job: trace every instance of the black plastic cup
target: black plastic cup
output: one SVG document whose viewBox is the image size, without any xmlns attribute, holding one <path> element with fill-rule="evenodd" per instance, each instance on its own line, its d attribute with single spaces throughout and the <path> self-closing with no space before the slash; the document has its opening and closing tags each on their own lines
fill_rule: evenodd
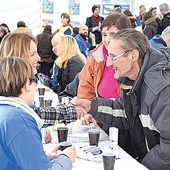
<svg viewBox="0 0 170 170">
<path fill-rule="evenodd" d="M 98 129 L 90 129 L 88 130 L 89 138 L 89 142 L 90 146 L 94 145 L 98 146 L 100 134 L 100 130 Z"/>
<path fill-rule="evenodd" d="M 59 144 L 61 152 L 62 151 L 68 147 L 69 147 L 73 145 L 69 142 L 60 142 Z"/>
<path fill-rule="evenodd" d="M 44 107 L 44 98 L 45 97 L 41 96 L 39 98 L 39 105 L 40 107 Z"/>
<path fill-rule="evenodd" d="M 67 141 L 68 133 L 68 127 L 59 127 L 57 128 L 58 136 L 58 140 L 59 144 L 61 142 Z"/>
<path fill-rule="evenodd" d="M 114 153 L 103 153 L 102 158 L 103 156 L 103 164 L 104 170 L 114 170 L 115 160 L 116 157 Z"/>
<path fill-rule="evenodd" d="M 39 88 L 38 87 L 38 92 L 40 96 L 41 96 L 45 94 L 45 88 L 43 87 Z"/>
<path fill-rule="evenodd" d="M 52 100 L 44 100 L 45 107 L 51 107 L 52 103 Z"/>
</svg>

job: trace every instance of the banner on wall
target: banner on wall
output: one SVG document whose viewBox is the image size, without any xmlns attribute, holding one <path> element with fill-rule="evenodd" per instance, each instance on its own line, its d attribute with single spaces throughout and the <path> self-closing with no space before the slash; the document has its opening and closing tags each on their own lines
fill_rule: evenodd
<svg viewBox="0 0 170 170">
<path fill-rule="evenodd" d="M 80 1 L 78 0 L 69 0 L 69 15 L 79 15 L 80 13 Z"/>
<path fill-rule="evenodd" d="M 102 0 L 102 15 L 106 15 L 110 14 L 110 11 L 111 13 L 115 5 L 121 5 L 122 9 L 122 11 L 127 10 L 128 9 L 129 11 L 131 4 L 132 0 Z"/>
<path fill-rule="evenodd" d="M 54 2 L 53 1 L 55 0 L 43 0 L 42 3 L 42 13 L 53 14 L 54 10 Z"/>
</svg>

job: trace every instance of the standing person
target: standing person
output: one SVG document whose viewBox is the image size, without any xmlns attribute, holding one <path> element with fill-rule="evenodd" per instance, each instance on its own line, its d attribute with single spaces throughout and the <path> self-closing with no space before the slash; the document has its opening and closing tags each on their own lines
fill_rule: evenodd
<svg viewBox="0 0 170 170">
<path fill-rule="evenodd" d="M 157 30 L 158 34 L 161 34 L 162 32 L 162 19 L 159 18 L 157 12 L 157 8 L 155 7 L 150 7 L 149 10 L 149 12 L 153 13 L 152 14 L 156 19 L 156 21 L 158 25 L 158 32 Z"/>
<path fill-rule="evenodd" d="M 10 33 L 11 32 L 7 24 L 5 23 L 1 23 L 0 26 L 4 26 L 6 29 L 7 33 Z"/>
<path fill-rule="evenodd" d="M 50 25 L 46 25 L 44 28 L 43 33 L 37 35 L 38 43 L 37 47 L 37 51 L 39 55 L 41 58 L 41 63 L 40 61 L 41 69 L 40 68 L 42 74 L 43 72 L 43 74 L 49 76 L 47 77 L 51 77 L 51 75 L 50 71 L 53 66 L 54 62 L 55 58 L 56 60 L 56 55 L 54 54 L 52 50 L 52 46 L 51 41 L 53 36 L 52 33 L 52 29 Z"/>
<path fill-rule="evenodd" d="M 34 82 L 35 81 L 34 74 L 32 67 L 27 61 L 17 57 L 9 57 L 11 58 L 6 58 L 0 61 L 0 78 L 3 85 L 0 90 L 0 137 L 1 141 L 0 146 L 0 161 L 1 169 L 7 169 L 11 170 L 18 169 L 27 169 L 46 170 L 55 169 L 62 170 L 63 168 L 67 170 L 72 170 L 72 164 L 75 160 L 76 156 L 76 152 L 73 146 L 68 148 L 64 150 L 62 154 L 58 155 L 57 156 L 57 152 L 60 146 L 55 146 L 50 154 L 52 156 L 48 157 L 44 152 L 41 140 L 42 138 L 41 133 L 39 129 L 39 122 L 37 122 L 36 114 L 28 105 L 33 104 L 34 100 L 35 87 Z M 50 157 L 52 160 L 50 162 Z"/>
<path fill-rule="evenodd" d="M 155 18 L 157 14 L 157 8 L 155 7 L 150 7 L 149 9 L 149 13 L 150 11 Z"/>
<path fill-rule="evenodd" d="M 60 37 L 57 44 L 52 44 L 54 53 L 58 56 L 55 62 L 56 62 L 56 64 L 59 68 L 58 74 L 57 77 L 53 77 L 57 79 L 58 79 L 58 84 L 56 87 L 56 89 L 52 89 L 57 93 L 59 93 L 63 91 L 69 83 L 73 81 L 77 73 L 79 73 L 83 67 L 86 60 L 85 56 L 81 53 L 78 47 L 77 43 L 73 37 L 68 35 L 66 35 Z M 54 43 L 54 38 L 53 41 Z"/>
<path fill-rule="evenodd" d="M 17 24 L 17 29 L 13 31 L 15 32 L 13 33 L 25 33 L 31 35 L 29 36 L 33 36 L 31 29 L 29 29 L 26 25 L 24 21 L 19 21 Z"/>
<path fill-rule="evenodd" d="M 142 16 L 144 12 L 145 14 L 146 10 L 146 6 L 144 5 L 140 5 L 139 8 L 140 12 L 139 10 L 139 14 L 136 18 L 137 27 L 138 26 L 142 26 L 142 30 L 144 28 L 144 24 L 142 22 Z"/>
<path fill-rule="evenodd" d="M 151 12 L 147 12 L 143 14 L 142 17 L 142 22 L 143 22 L 145 26 L 144 25 L 143 33 L 147 36 L 149 40 L 153 37 L 158 34 L 158 24 L 156 20 L 156 17 L 153 16 Z"/>
<path fill-rule="evenodd" d="M 94 14 L 90 17 L 86 18 L 86 21 L 85 26 L 86 24 L 90 32 L 94 33 L 95 34 L 95 38 L 96 44 L 98 44 L 102 41 L 102 37 L 100 29 L 100 26 L 104 19 L 104 18 L 99 15 L 100 13 L 100 6 L 96 5 L 95 4 L 92 8 L 92 13 Z"/>
<path fill-rule="evenodd" d="M 89 51 L 95 48 L 96 47 L 95 36 L 95 35 L 91 33 L 90 32 L 88 36 L 88 28 L 86 25 L 81 25 L 79 28 L 79 32 L 75 37 L 75 39 L 77 43 L 82 54 L 84 54 L 84 55 L 87 59 L 89 56 Z M 88 41 L 88 37 L 92 40 L 91 41 L 92 44 L 91 45 Z"/>
<path fill-rule="evenodd" d="M 164 3 L 160 5 L 159 8 L 160 12 L 163 16 L 162 23 L 162 31 L 168 26 L 170 26 L 170 11 L 169 7 L 167 3 Z"/>
<path fill-rule="evenodd" d="M 120 5 L 114 5 L 114 7 L 111 14 L 114 13 L 122 13 L 122 6 Z"/>
<path fill-rule="evenodd" d="M 70 18 L 69 14 L 65 13 L 62 13 L 60 17 L 61 17 L 62 26 L 59 28 L 58 32 L 62 34 L 68 35 L 72 35 L 73 33 L 73 27 L 70 23 Z"/>
<path fill-rule="evenodd" d="M 0 44 L 2 40 L 7 33 L 6 28 L 4 26 L 0 26 Z"/>
<path fill-rule="evenodd" d="M 135 28 L 137 26 L 136 21 L 136 16 L 135 18 L 130 10 L 126 10 L 122 12 L 124 13 L 123 14 L 127 16 L 130 20 L 132 25 L 132 28 Z"/>
<path fill-rule="evenodd" d="M 139 7 L 140 13 L 139 11 L 139 16 L 136 17 L 136 21 L 138 26 L 141 26 L 142 24 L 142 14 L 146 12 L 146 6 L 144 5 L 140 5 Z M 142 26 L 142 28 L 143 28 L 143 27 Z"/>
<path fill-rule="evenodd" d="M 121 86 L 122 88 L 120 99 L 114 101 L 112 100 L 105 100 L 101 98 L 95 98 L 90 102 L 89 100 L 77 99 L 75 98 L 72 103 L 84 107 L 96 120 L 118 128 L 125 128 L 130 132 L 134 148 L 135 146 L 136 158 L 150 170 L 169 170 L 170 164 L 170 156 L 169 152 L 170 148 L 170 128 L 169 124 L 170 120 L 170 67 L 169 63 L 170 59 L 170 50 L 166 48 L 158 50 L 151 48 L 146 36 L 145 36 L 140 32 L 134 29 L 125 29 L 114 34 L 108 48 L 109 53 L 108 60 L 108 65 L 114 69 L 115 69 L 114 77 L 118 78 L 122 77 L 123 78 Z M 87 118 L 85 122 L 89 122 Z"/>
</svg>

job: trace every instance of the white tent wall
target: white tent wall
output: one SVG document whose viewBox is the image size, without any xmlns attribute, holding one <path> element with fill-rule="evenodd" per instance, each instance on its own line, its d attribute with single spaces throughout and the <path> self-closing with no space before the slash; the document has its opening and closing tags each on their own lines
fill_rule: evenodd
<svg viewBox="0 0 170 170">
<path fill-rule="evenodd" d="M 6 23 L 9 27 L 12 32 L 16 29 L 16 25 L 19 20 L 23 20 L 30 29 L 32 29 L 34 35 L 36 35 L 42 31 L 42 27 L 44 20 L 50 20 L 53 28 L 53 31 L 57 30 L 58 28 L 61 24 L 60 20 L 60 16 L 62 12 L 69 12 L 69 2 L 71 2 L 71 0 L 47 0 L 45 1 L 50 1 L 54 2 L 54 9 L 52 14 L 44 13 L 42 13 L 42 4 L 43 0 L 4 0 L 0 0 L 0 23 Z M 100 4 L 105 1 L 103 0 L 72 0 L 76 2 L 76 1 L 80 3 L 80 11 L 79 15 L 71 15 L 71 20 L 76 26 L 77 22 L 81 24 L 85 22 L 86 17 L 91 16 L 92 14 L 91 7 L 95 4 Z M 139 11 L 139 7 L 142 3 L 146 6 L 147 10 L 151 7 L 154 6 L 158 8 L 158 13 L 159 11 L 159 6 L 162 2 L 160 2 L 160 0 L 142 0 L 142 2 L 138 0 L 131 0 L 131 10 L 133 14 L 138 15 Z M 127 2 L 124 0 L 107 0 L 107 2 L 110 2 L 116 4 L 117 2 L 121 3 L 122 2 Z M 164 0 L 163 2 L 167 2 L 170 7 L 170 0 Z"/>
<path fill-rule="evenodd" d="M 41 20 L 40 15 L 41 11 L 40 7 L 40 0 L 4 0 L 0 0 L 0 23 L 6 23 L 9 27 L 11 31 L 14 31 L 17 27 L 17 22 L 21 20 L 23 20 L 26 24 L 27 26 L 33 30 L 33 33 L 38 33 L 41 26 Z"/>
</svg>

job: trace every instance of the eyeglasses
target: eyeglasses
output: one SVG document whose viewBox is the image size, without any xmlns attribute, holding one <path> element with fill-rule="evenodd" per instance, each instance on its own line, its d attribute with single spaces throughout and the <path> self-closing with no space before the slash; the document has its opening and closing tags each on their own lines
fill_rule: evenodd
<svg viewBox="0 0 170 170">
<path fill-rule="evenodd" d="M 127 50 L 129 51 L 124 51 L 124 52 L 120 54 L 115 56 L 113 55 L 107 55 L 108 58 L 111 62 L 123 56 L 128 52 L 132 50 Z"/>
<path fill-rule="evenodd" d="M 39 85 L 38 84 L 38 79 L 35 77 L 31 77 L 30 79 L 29 77 L 30 83 L 34 83 L 35 86 Z"/>
</svg>

